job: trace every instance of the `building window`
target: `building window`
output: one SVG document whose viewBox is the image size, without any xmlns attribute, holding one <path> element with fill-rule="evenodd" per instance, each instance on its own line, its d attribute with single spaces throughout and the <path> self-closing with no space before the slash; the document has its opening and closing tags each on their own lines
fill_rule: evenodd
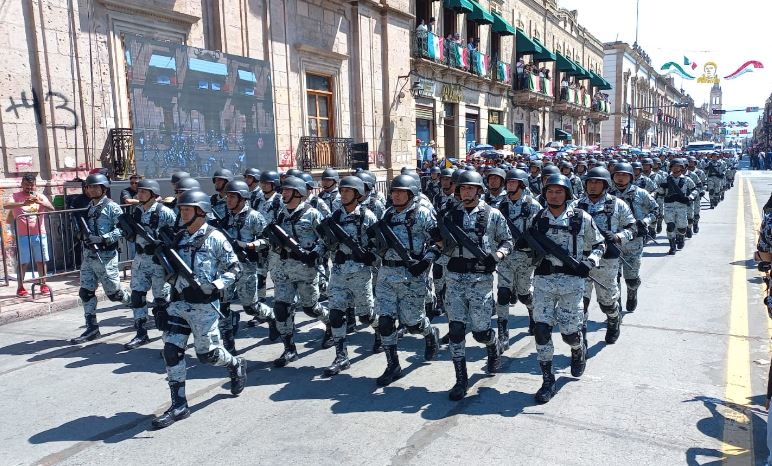
<svg viewBox="0 0 772 466">
<path fill-rule="evenodd" d="M 306 76 L 307 104 L 309 131 L 311 137 L 333 137 L 334 133 L 334 115 L 333 102 L 332 77 L 308 73 Z"/>
<path fill-rule="evenodd" d="M 489 110 L 489 123 L 492 124 L 502 124 L 501 121 L 501 112 L 496 110 Z"/>
</svg>

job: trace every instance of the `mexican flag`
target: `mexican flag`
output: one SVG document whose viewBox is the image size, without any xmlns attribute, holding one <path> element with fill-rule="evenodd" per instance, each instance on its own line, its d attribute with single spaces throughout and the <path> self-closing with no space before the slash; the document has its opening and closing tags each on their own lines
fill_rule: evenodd
<svg viewBox="0 0 772 466">
<path fill-rule="evenodd" d="M 488 65 L 488 56 L 483 54 L 478 51 L 475 51 L 475 70 L 478 75 L 483 76 L 487 75 Z"/>
<path fill-rule="evenodd" d="M 428 36 L 428 56 L 433 59 L 439 60 L 443 60 L 443 52 L 444 38 L 438 36 L 430 33 Z"/>
<path fill-rule="evenodd" d="M 502 62 L 498 62 L 498 70 L 497 68 L 498 73 L 497 77 L 499 81 L 507 83 L 510 79 L 510 65 Z"/>
<path fill-rule="evenodd" d="M 468 49 L 464 45 L 456 44 L 457 49 L 457 53 L 459 61 L 458 65 L 462 68 L 469 68 L 469 58 Z"/>
</svg>

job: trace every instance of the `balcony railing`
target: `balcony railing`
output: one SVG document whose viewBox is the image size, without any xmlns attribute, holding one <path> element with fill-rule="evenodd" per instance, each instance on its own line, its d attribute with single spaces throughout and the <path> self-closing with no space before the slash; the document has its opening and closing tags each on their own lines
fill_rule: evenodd
<svg viewBox="0 0 772 466">
<path fill-rule="evenodd" d="M 511 67 L 508 63 L 498 60 L 494 60 L 495 66 L 493 74 L 493 79 L 498 82 L 505 84 L 509 84 L 511 81 Z"/>
<path fill-rule="evenodd" d="M 551 80 L 531 73 L 527 73 L 519 75 L 515 87 L 513 97 L 516 105 L 528 108 L 535 109 L 543 108 L 553 103 L 554 93 Z"/>
<path fill-rule="evenodd" d="M 412 56 L 433 61 L 457 69 L 467 71 L 489 80 L 491 76 L 491 60 L 489 56 L 477 50 L 469 50 L 465 44 L 446 39 L 432 32 L 416 30 L 412 35 L 413 39 Z"/>
<path fill-rule="evenodd" d="M 329 167 L 340 169 L 346 169 L 351 168 L 351 146 L 354 139 L 346 138 L 314 137 L 305 136 L 300 138 L 300 152 L 298 158 L 298 166 L 303 170 L 321 169 Z"/>
</svg>

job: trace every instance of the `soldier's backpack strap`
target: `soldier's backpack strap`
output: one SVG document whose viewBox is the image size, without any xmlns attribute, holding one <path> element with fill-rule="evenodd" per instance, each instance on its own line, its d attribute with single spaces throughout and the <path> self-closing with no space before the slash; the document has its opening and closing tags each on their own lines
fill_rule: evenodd
<svg viewBox="0 0 772 466">
<path fill-rule="evenodd" d="M 570 217 L 569 222 L 569 231 L 572 235 L 573 251 L 573 255 L 576 256 L 577 254 L 578 236 L 582 229 L 583 218 L 582 211 L 574 211 L 569 213 Z"/>
<path fill-rule="evenodd" d="M 207 239 L 215 229 L 213 226 L 207 224 L 205 228 L 205 232 L 186 245 L 191 251 L 191 262 L 190 266 L 192 271 L 194 271 L 195 265 L 195 257 L 198 252 L 202 247 Z M 175 242 L 175 247 L 181 238 L 182 234 L 179 234 Z"/>
</svg>

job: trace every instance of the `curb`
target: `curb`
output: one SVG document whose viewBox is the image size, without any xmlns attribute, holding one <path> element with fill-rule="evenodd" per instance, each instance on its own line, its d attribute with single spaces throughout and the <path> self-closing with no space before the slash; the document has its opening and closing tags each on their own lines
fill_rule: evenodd
<svg viewBox="0 0 772 466">
<path fill-rule="evenodd" d="M 31 319 L 37 317 L 75 308 L 81 305 L 80 297 L 75 296 L 65 296 L 65 297 L 42 303 L 32 303 L 19 310 L 13 311 L 0 312 L 0 326 L 11 323 Z M 97 303 L 108 300 L 101 288 L 96 293 Z"/>
</svg>

